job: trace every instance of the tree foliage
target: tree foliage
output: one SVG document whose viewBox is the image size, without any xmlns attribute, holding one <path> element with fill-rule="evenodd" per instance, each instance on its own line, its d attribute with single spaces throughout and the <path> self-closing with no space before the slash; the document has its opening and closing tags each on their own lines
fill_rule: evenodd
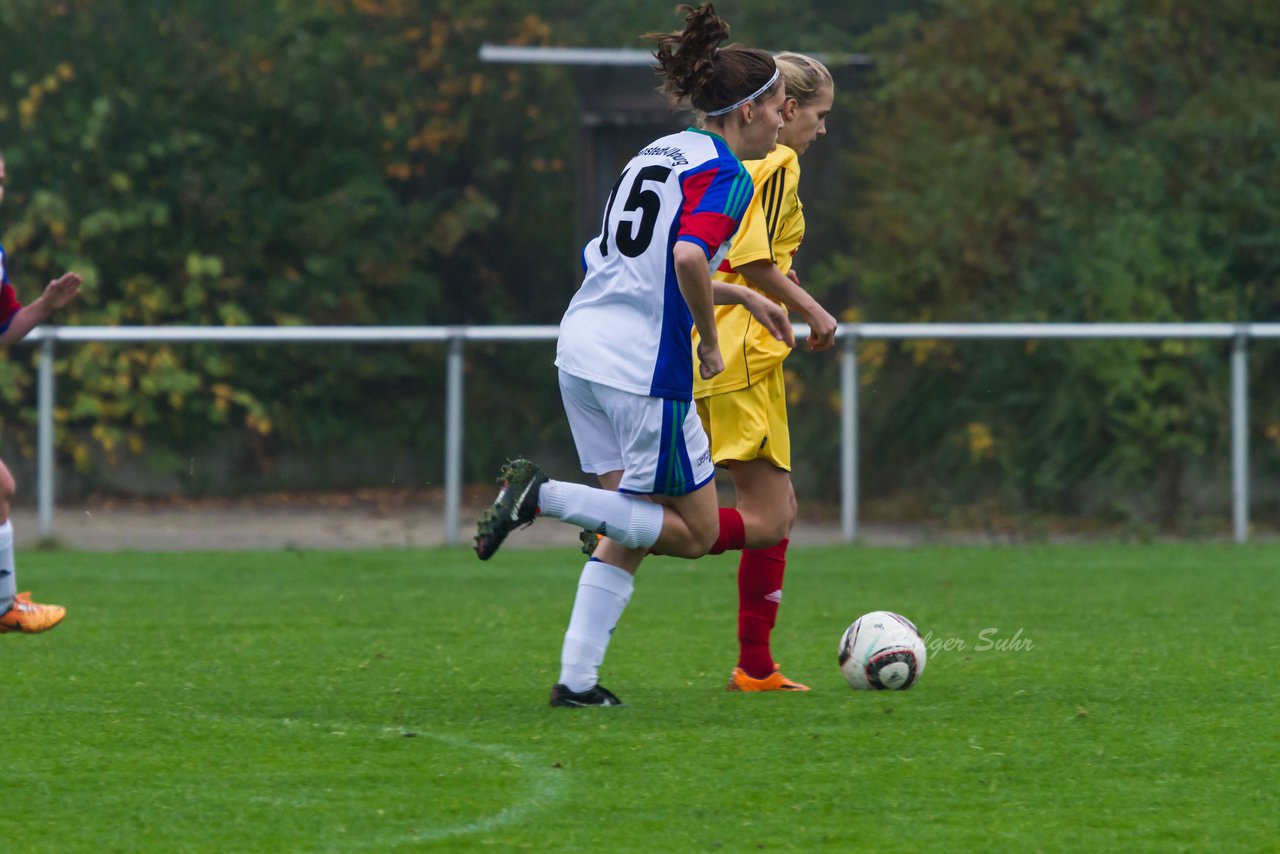
<svg viewBox="0 0 1280 854">
<path fill-rule="evenodd" d="M 874 80 L 853 106 L 860 132 L 843 174 L 857 203 L 834 212 L 854 239 L 852 250 L 831 262 L 827 281 L 856 282 L 851 295 L 865 318 L 884 321 L 1275 321 L 1280 313 L 1280 207 L 1280 18 L 1272 5 L 1240 0 L 1206 6 L 1163 0 L 1139 3 L 978 0 L 940 0 L 922 15 L 898 17 L 871 35 L 865 45 L 878 59 Z M 1089 510 L 1139 494 L 1154 495 L 1151 518 L 1169 525 L 1197 508 L 1196 479 L 1228 457 L 1226 355 L 1222 345 L 1175 342 L 956 346 L 948 342 L 924 342 L 892 350 L 872 348 L 864 354 L 872 402 L 873 477 L 881 495 L 923 484 L 982 485 L 994 507 Z M 1275 373 L 1275 354 L 1264 349 L 1253 361 L 1256 381 Z M 1257 432 L 1274 440 L 1275 402 L 1270 398 Z M 930 494 L 945 502 L 948 489 L 935 485 Z"/>
<path fill-rule="evenodd" d="M 28 293 L 61 268 L 87 273 L 86 297 L 62 321 L 83 324 L 428 324 L 546 321 L 572 290 L 567 267 L 543 262 L 542 246 L 569 242 L 570 222 L 552 212 L 570 207 L 571 185 L 538 178 L 564 169 L 573 116 L 571 96 L 551 72 L 483 66 L 476 57 L 482 41 L 536 42 L 547 38 L 546 25 L 501 3 L 326 2 L 137 4 L 113 0 L 83 0 L 73 3 L 3 3 L 4 30 L 25 34 L 1 58 L 0 82 L 17 103 L 0 111 L 11 182 L 4 239 Z M 279 349 L 89 346 L 72 350 L 61 366 L 75 395 L 60 411 L 70 451 L 88 472 L 99 452 L 169 443 L 200 446 L 232 426 L 247 433 L 249 456 L 266 461 L 277 444 L 339 445 L 367 431 L 370 419 L 389 442 L 428 450 L 439 437 L 437 418 L 424 423 L 424 399 L 439 398 L 439 354 L 376 349 L 299 347 L 282 361 Z"/>
<path fill-rule="evenodd" d="M 64 268 L 87 273 L 86 295 L 61 323 L 139 325 L 556 323 L 576 284 L 573 208 L 577 122 L 573 77 L 566 68 L 483 64 L 481 43 L 641 47 L 640 32 L 678 28 L 679 16 L 639 0 L 596 5 L 547 0 L 281 0 L 140 4 L 119 0 L 0 0 L 0 145 L 11 173 L 1 232 L 23 297 Z M 867 320 L 1070 321 L 1277 320 L 1280 255 L 1280 15 L 1272 4 L 1242 0 L 1195 5 L 1175 0 L 944 0 L 847 4 L 745 0 L 722 8 L 736 41 L 834 55 L 862 49 L 875 58 L 874 72 L 843 72 L 830 134 L 805 160 L 810 233 L 798 267 L 832 310 Z M 1227 394 L 1223 345 L 1190 342 L 973 344 L 862 345 L 867 483 L 873 498 L 935 510 L 973 504 L 990 514 L 1071 510 L 1175 522 L 1197 506 L 1200 477 L 1225 455 Z M 286 476 L 288 448 L 306 456 L 305 476 L 327 485 L 439 476 L 442 348 L 136 346 L 93 344 L 60 353 L 59 438 L 89 484 L 123 455 L 142 455 L 196 489 L 269 484 Z M 480 478 L 518 436 L 530 444 L 567 444 L 545 347 L 468 348 L 470 434 L 466 475 Z M 834 359 L 797 355 L 790 364 L 796 443 L 819 461 L 836 459 Z M 29 407 L 3 423 L 5 434 L 30 448 L 31 358 L 18 349 L 1 365 L 7 402 Z M 1254 432 L 1267 472 L 1280 472 L 1280 400 L 1256 397 Z M 834 495 L 830 465 L 798 460 L 800 489 Z M 1261 345 L 1252 360 L 1256 388 L 1278 369 L 1277 355 Z M 1150 511 L 1133 505 L 1132 495 L 1155 495 Z"/>
</svg>

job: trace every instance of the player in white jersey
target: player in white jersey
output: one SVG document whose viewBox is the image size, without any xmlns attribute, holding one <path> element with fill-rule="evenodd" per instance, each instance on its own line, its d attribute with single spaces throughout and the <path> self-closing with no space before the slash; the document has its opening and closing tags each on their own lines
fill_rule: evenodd
<svg viewBox="0 0 1280 854">
<path fill-rule="evenodd" d="M 475 549 L 483 560 L 492 556 L 509 532 L 543 514 L 606 535 L 583 569 L 562 652 L 561 674 L 550 695 L 551 706 L 617 706 L 618 698 L 599 684 L 597 675 L 611 635 L 631 595 L 636 571 L 650 546 L 668 555 L 694 558 L 706 553 L 718 533 L 718 512 L 708 440 L 692 405 L 692 329 L 698 329 L 699 374 L 708 379 L 723 370 L 713 308 L 717 301 L 743 304 L 780 338 L 790 339 L 789 323 L 780 307 L 749 289 L 722 284 L 713 288 L 710 272 L 720 262 L 752 196 L 751 178 L 740 160 L 762 158 L 773 146 L 782 123 L 784 92 L 774 60 L 767 52 L 738 45 L 721 47 L 729 28 L 709 3 L 687 11 L 683 32 L 652 34 L 663 92 L 707 115 L 703 130 L 691 129 L 660 139 L 642 149 L 624 170 L 608 201 L 601 233 L 583 251 L 585 279 L 562 320 L 557 355 L 563 400 L 584 471 L 597 475 L 603 489 L 553 480 L 528 460 L 513 460 L 503 469 L 503 490 L 479 522 Z"/>
<path fill-rule="evenodd" d="M 618 180 L 607 202 L 603 232 L 583 250 L 586 278 L 562 319 L 556 364 L 565 373 L 640 395 L 690 401 L 692 385 L 691 309 L 682 294 L 673 261 L 673 249 L 687 241 L 709 257 L 700 260 L 713 270 L 719 266 L 753 193 L 751 178 L 721 136 L 690 128 L 655 141 L 632 158 Z"/>
</svg>

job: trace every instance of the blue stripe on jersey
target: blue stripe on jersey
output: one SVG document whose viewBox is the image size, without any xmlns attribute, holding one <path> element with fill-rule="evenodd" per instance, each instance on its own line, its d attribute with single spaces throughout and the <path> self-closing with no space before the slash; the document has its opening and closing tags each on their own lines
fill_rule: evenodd
<svg viewBox="0 0 1280 854">
<path fill-rule="evenodd" d="M 692 339 L 693 317 L 680 289 L 675 272 L 673 253 L 667 253 L 663 287 L 662 313 L 658 347 L 649 392 L 650 396 L 689 401 L 692 397 L 693 380 L 692 373 L 693 358 Z M 667 241 L 667 246 L 674 246 L 681 224 L 681 216 L 673 217 Z"/>
<path fill-rule="evenodd" d="M 673 257 L 669 253 L 666 262 L 661 330 L 649 395 L 680 400 L 692 400 L 692 374 L 693 358 L 691 339 L 693 318 L 676 279 Z M 753 197 L 754 189 L 750 174 L 728 147 L 723 139 L 713 134 L 707 134 L 714 142 L 718 157 L 699 168 L 685 172 L 680 177 L 682 187 L 693 176 L 715 169 L 717 173 L 690 214 L 705 211 L 720 212 L 739 223 Z M 682 206 L 672 221 L 666 246 L 674 246 L 679 237 L 686 211 Z M 710 256 L 710 247 L 698 240 Z"/>
<path fill-rule="evenodd" d="M 687 401 L 663 400 L 663 413 L 661 437 L 656 471 L 654 488 L 659 493 L 671 496 L 684 495 L 693 488 L 693 469 L 686 449 L 683 426 L 688 414 L 691 403 Z"/>
</svg>

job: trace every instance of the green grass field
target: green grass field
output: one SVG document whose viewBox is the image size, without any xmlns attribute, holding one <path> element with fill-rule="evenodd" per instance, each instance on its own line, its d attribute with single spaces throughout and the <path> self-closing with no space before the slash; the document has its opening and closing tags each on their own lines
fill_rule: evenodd
<svg viewBox="0 0 1280 854">
<path fill-rule="evenodd" d="M 775 652 L 789 674 L 814 686 L 808 695 L 738 695 L 722 690 L 735 658 L 736 560 L 730 555 L 693 562 L 651 559 L 615 638 L 601 679 L 630 705 L 622 709 L 552 710 L 545 706 L 581 561 L 572 551 L 506 551 L 487 564 L 462 551 L 137 554 L 23 553 L 18 566 L 23 587 L 70 607 L 68 621 L 45 636 L 1 636 L 3 765 L 0 775 L 0 838 L 18 852 L 193 851 L 210 852 L 377 851 L 449 848 L 639 851 L 1211 851 L 1276 851 L 1280 834 L 1280 545 L 793 550 Z M 837 670 L 834 651 L 842 631 L 859 613 L 880 608 L 902 611 L 932 636 L 933 654 L 920 684 L 903 693 L 852 693 Z"/>
</svg>

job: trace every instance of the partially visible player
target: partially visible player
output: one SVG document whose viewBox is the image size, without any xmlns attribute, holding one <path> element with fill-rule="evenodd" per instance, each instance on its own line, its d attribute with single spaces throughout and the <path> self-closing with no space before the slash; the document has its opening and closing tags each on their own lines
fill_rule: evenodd
<svg viewBox="0 0 1280 854">
<path fill-rule="evenodd" d="M 725 371 L 696 380 L 694 395 L 701 420 L 710 437 L 713 461 L 730 472 L 737 492 L 737 507 L 720 509 L 720 534 L 710 553 L 742 548 L 738 577 L 739 600 L 738 623 L 739 658 L 726 687 L 732 691 L 807 691 L 808 687 L 783 675 L 772 657 L 770 641 L 781 599 L 788 538 L 797 512 L 790 472 L 791 456 L 782 364 L 792 349 L 761 330 L 750 315 L 731 305 L 715 310 L 719 340 L 725 356 Z M 838 321 L 801 287 L 791 262 L 806 233 L 803 209 L 797 190 L 800 177 L 799 159 L 813 142 L 826 134 L 826 119 L 833 106 L 834 81 L 826 66 L 808 56 L 788 52 L 775 57 L 786 85 L 785 122 L 775 149 L 763 159 L 746 163 L 755 185 L 755 199 L 716 278 L 736 286 L 754 289 L 802 316 L 810 327 L 809 348 L 818 352 L 833 346 Z"/>
<path fill-rule="evenodd" d="M 501 493 L 479 522 L 475 548 L 482 559 L 490 558 L 510 531 L 542 514 L 607 535 L 583 568 L 562 651 L 561 674 L 549 697 L 551 706 L 614 706 L 618 698 L 599 684 L 597 675 L 613 631 L 632 594 L 635 573 L 650 546 L 672 556 L 700 557 L 717 537 L 718 509 L 709 444 L 692 405 L 694 326 L 701 333 L 697 348 L 702 376 L 709 379 L 724 368 L 715 327 L 714 300 L 727 298 L 746 305 L 773 335 L 791 338 L 785 311 L 749 289 L 712 284 L 711 273 L 723 257 L 752 196 L 751 179 L 740 160 L 763 157 L 774 146 L 782 121 L 784 93 L 776 63 L 768 52 L 734 44 L 720 48 L 730 29 L 709 4 L 678 9 L 686 16 L 683 31 L 650 35 L 658 44 L 655 55 L 664 92 L 708 116 L 703 130 L 691 128 L 656 140 L 631 159 L 613 189 L 604 214 L 602 231 L 582 252 L 586 277 L 562 319 L 556 359 L 564 404 L 583 471 L 597 475 L 603 489 L 552 480 L 527 459 L 508 464 Z"/>
<path fill-rule="evenodd" d="M 0 633 L 40 633 L 56 626 L 65 617 L 65 607 L 33 603 L 28 592 L 17 593 L 13 528 L 10 519 L 11 502 L 16 490 L 14 479 L 4 462 L 0 459 Z M 7 345 L 24 337 L 36 326 L 43 322 L 54 312 L 66 306 L 77 295 L 82 278 L 76 273 L 66 273 L 47 285 L 42 295 L 28 305 L 22 306 L 8 280 L 8 257 L 0 245 L 0 345 Z M 6 176 L 4 156 L 0 152 L 0 202 L 3 202 Z"/>
</svg>

